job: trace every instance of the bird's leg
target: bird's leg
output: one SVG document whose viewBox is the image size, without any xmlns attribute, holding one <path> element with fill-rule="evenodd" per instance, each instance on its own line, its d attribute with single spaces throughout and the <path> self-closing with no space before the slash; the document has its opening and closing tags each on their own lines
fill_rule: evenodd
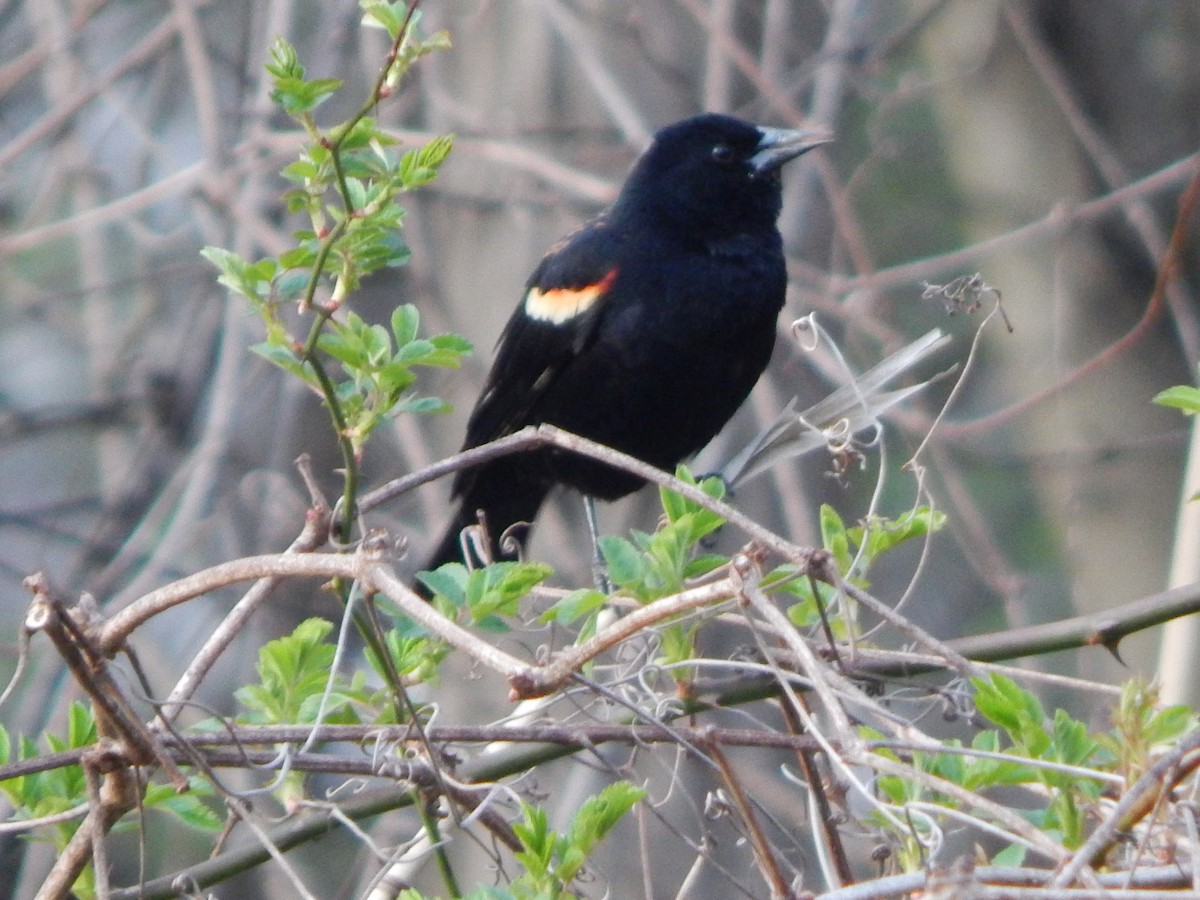
<svg viewBox="0 0 1200 900">
<path fill-rule="evenodd" d="M 599 530 L 595 499 L 589 494 L 584 494 L 583 498 L 586 518 L 591 538 L 593 552 L 592 565 L 593 580 L 597 590 L 607 595 L 612 592 L 612 584 L 608 577 L 605 563 L 602 556 L 599 545 Z"/>
</svg>

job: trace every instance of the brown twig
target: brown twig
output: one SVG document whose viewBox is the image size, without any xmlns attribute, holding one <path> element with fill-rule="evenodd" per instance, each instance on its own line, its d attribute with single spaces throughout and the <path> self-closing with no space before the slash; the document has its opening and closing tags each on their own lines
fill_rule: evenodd
<svg viewBox="0 0 1200 900">
<path fill-rule="evenodd" d="M 714 760 L 723 782 L 729 791 L 736 809 L 748 834 L 759 869 L 769 887 L 773 900 L 795 897 L 785 876 L 758 821 L 750 801 L 719 743 L 709 740 L 702 744 L 710 757 Z"/>
<path fill-rule="evenodd" d="M 35 575 L 25 579 L 25 586 L 36 595 L 26 615 L 25 626 L 29 631 L 43 631 L 48 635 L 80 686 L 97 706 L 97 726 L 122 743 L 127 765 L 158 763 L 178 792 L 187 791 L 188 782 L 156 738 L 137 716 L 109 673 L 106 659 L 93 641 L 86 622 L 79 621 L 51 594 L 43 576 Z"/>
<path fill-rule="evenodd" d="M 608 743 L 643 745 L 686 742 L 696 744 L 708 736 L 728 746 L 789 750 L 814 750 L 818 744 L 809 736 L 763 730 L 708 727 L 604 724 L 568 725 L 546 722 L 533 725 L 446 725 L 427 727 L 428 744 L 438 747 L 462 744 L 539 744 L 584 749 Z M 301 745 L 314 737 L 322 744 L 400 743 L 412 741 L 412 729 L 407 725 L 322 725 L 315 728 L 311 725 L 233 726 L 228 732 L 164 734 L 160 742 L 179 764 L 188 764 L 198 758 L 212 767 L 267 764 L 278 759 L 278 751 L 250 749 L 251 745 L 288 743 Z M 380 767 L 378 760 L 314 751 L 299 751 L 289 759 L 294 770 L 365 776 L 369 775 L 394 776 L 397 772 Z M 0 767 L 0 781 L 81 763 L 88 746 L 11 762 Z"/>
<path fill-rule="evenodd" d="M 987 661 L 1017 658 L 1088 646 L 1103 646 L 1114 652 L 1120 640 L 1129 635 L 1200 610 L 1200 582 L 1123 603 L 1112 610 L 1021 628 L 957 639 L 950 643 L 958 652 L 974 660 Z"/>
<path fill-rule="evenodd" d="M 57 858 L 50 872 L 39 887 L 35 900 L 63 900 L 71 896 L 72 886 L 89 862 L 93 860 L 94 853 L 119 819 L 136 805 L 129 794 L 120 788 L 119 783 L 124 777 L 132 777 L 126 768 L 122 774 L 113 773 L 101 781 L 90 766 L 84 766 L 88 773 L 89 795 L 94 794 L 90 811 Z M 97 886 L 105 883 L 108 874 L 97 871 Z M 104 849 L 96 859 L 98 871 L 104 859 Z"/>
<path fill-rule="evenodd" d="M 724 501 L 714 499 L 696 486 L 687 483 L 637 458 L 551 425 L 527 427 L 490 443 L 457 453 L 421 470 L 391 481 L 363 497 L 359 508 L 365 511 L 431 481 L 509 454 L 551 446 L 611 465 L 672 491 L 720 516 L 756 542 L 803 568 L 807 563 L 812 550 L 789 542 Z"/>
<path fill-rule="evenodd" d="M 280 582 L 280 577 L 269 576 L 256 582 L 234 606 L 193 657 L 173 688 L 164 704 L 164 719 L 173 722 L 182 708 L 181 704 L 191 698 L 208 672 Z M 296 460 L 298 469 L 310 495 L 310 509 L 306 512 L 304 528 L 290 546 L 284 551 L 285 555 L 309 553 L 324 545 L 328 537 L 331 513 L 313 473 L 307 455 Z"/>
<path fill-rule="evenodd" d="M 834 867 L 832 877 L 837 885 L 850 884 L 855 878 L 837 825 L 841 814 L 835 814 L 821 770 L 819 749 L 797 748 L 796 753 L 797 763 L 813 800 L 812 808 L 816 810 L 816 821 L 811 822 L 815 832 L 819 833 Z M 791 704 L 781 702 L 779 706 L 790 733 L 799 736 L 803 731 L 803 727 Z"/>
</svg>

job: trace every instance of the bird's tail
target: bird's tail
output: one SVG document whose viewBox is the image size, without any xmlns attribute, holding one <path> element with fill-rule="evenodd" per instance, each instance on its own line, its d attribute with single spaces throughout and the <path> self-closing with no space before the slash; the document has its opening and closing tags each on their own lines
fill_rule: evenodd
<svg viewBox="0 0 1200 900">
<path fill-rule="evenodd" d="M 441 540 L 427 559 L 424 570 L 431 570 L 449 562 L 464 562 L 461 535 L 465 528 L 479 524 L 481 511 L 486 525 L 488 548 L 493 560 L 516 558 L 516 552 L 502 552 L 501 539 L 507 532 L 524 545 L 526 535 L 510 528 L 519 523 L 532 523 L 549 492 L 552 482 L 547 479 L 544 469 L 519 456 L 495 461 L 477 469 L 456 492 L 461 494 L 459 505 Z"/>
</svg>

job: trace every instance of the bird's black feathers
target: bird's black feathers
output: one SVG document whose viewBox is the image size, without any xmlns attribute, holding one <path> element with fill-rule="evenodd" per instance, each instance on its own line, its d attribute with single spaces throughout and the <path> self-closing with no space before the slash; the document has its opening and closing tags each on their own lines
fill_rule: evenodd
<svg viewBox="0 0 1200 900">
<path fill-rule="evenodd" d="M 780 165 L 826 139 L 820 134 L 760 128 L 728 116 L 709 113 L 664 128 L 634 166 L 613 206 L 554 246 L 531 274 L 524 297 L 500 337 L 494 364 L 468 423 L 464 448 L 478 446 L 532 424 L 551 423 L 668 470 L 703 447 L 738 409 L 769 361 L 786 284 L 784 257 L 776 222 L 781 206 Z M 495 541 L 511 524 L 532 521 L 551 488 L 560 483 L 607 501 L 635 491 L 644 481 L 611 467 L 557 450 L 543 449 L 509 456 L 459 473 L 452 487 L 460 507 L 427 568 L 461 558 L 458 533 L 485 512 L 494 558 L 502 557 Z"/>
</svg>

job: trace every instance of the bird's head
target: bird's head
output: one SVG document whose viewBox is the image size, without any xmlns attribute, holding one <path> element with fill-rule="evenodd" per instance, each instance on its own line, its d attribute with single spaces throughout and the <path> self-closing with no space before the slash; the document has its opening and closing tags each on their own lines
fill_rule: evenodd
<svg viewBox="0 0 1200 900">
<path fill-rule="evenodd" d="M 662 128 L 635 165 L 615 208 L 648 208 L 655 220 L 666 226 L 678 222 L 694 232 L 698 224 L 706 234 L 722 235 L 773 228 L 781 207 L 781 185 L 778 172 L 786 162 L 831 139 L 827 129 L 792 130 L 761 127 L 727 115 L 705 113 Z"/>
</svg>

